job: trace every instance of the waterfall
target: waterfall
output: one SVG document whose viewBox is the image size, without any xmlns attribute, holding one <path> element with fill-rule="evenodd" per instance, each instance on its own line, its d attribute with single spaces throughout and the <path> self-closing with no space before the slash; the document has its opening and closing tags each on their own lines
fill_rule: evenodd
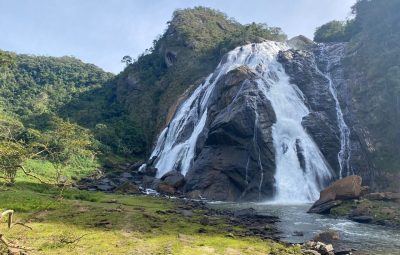
<svg viewBox="0 0 400 255">
<path fill-rule="evenodd" d="M 339 178 L 341 178 L 354 174 L 351 168 L 350 163 L 351 154 L 350 143 L 350 130 L 345 121 L 338 97 L 337 86 L 333 81 L 331 71 L 334 66 L 341 66 L 340 64 L 342 57 L 344 54 L 344 45 L 338 44 L 331 45 L 319 44 L 320 56 L 326 65 L 325 70 L 325 74 L 316 67 L 321 74 L 327 78 L 329 86 L 329 89 L 335 101 L 337 117 L 338 127 L 340 131 L 340 150 L 338 154 L 338 159 L 340 170 L 339 174 Z"/>
<path fill-rule="evenodd" d="M 267 86 L 260 82 L 260 88 L 271 102 L 277 118 L 277 120 L 273 127 L 273 140 L 275 149 L 276 167 L 275 182 L 276 188 L 275 203 L 300 203 L 313 201 L 319 198 L 319 193 L 323 183 L 331 178 L 331 173 L 325 162 L 324 158 L 318 147 L 302 126 L 302 119 L 310 113 L 304 102 L 304 97 L 302 93 L 296 85 L 290 84 L 288 76 L 281 65 L 275 59 L 269 63 L 269 72 L 265 73 L 263 81 L 270 85 Z M 304 162 L 302 163 L 299 154 L 303 156 Z"/>
<path fill-rule="evenodd" d="M 214 100 L 211 96 L 213 89 L 221 76 L 238 67 L 244 65 L 250 68 L 258 75 L 257 82 L 258 89 L 270 100 L 277 119 L 272 128 L 272 135 L 275 152 L 276 167 L 275 182 L 276 193 L 275 200 L 281 202 L 306 202 L 318 199 L 319 193 L 323 183 L 332 178 L 331 174 L 318 147 L 307 133 L 301 123 L 303 118 L 310 113 L 304 102 L 303 93 L 294 84 L 290 84 L 288 76 L 285 72 L 283 67 L 276 59 L 278 52 L 289 48 L 286 43 L 268 41 L 260 44 L 251 44 L 239 47 L 228 53 L 226 57 L 218 66 L 213 74 L 209 75 L 207 79 L 181 104 L 170 123 L 161 133 L 151 157 L 157 156 L 154 166 L 158 169 L 157 177 L 160 177 L 170 170 L 179 170 L 183 175 L 187 173 L 194 161 L 197 140 L 207 122 L 207 106 Z M 260 173 L 260 188 L 263 181 L 265 171 L 274 171 L 270 169 L 263 169 L 260 154 L 258 165 Z M 248 177 L 247 175 L 248 161 L 246 167 L 246 182 Z M 256 139 L 256 135 L 254 130 L 253 143 Z M 257 117 L 254 124 L 259 126 Z M 257 109 L 254 109 L 258 117 Z"/>
</svg>

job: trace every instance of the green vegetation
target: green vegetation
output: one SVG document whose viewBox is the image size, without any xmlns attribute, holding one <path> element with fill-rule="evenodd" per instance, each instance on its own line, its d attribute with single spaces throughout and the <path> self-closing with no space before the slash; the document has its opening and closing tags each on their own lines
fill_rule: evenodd
<svg viewBox="0 0 400 255">
<path fill-rule="evenodd" d="M 348 42 L 357 30 L 353 21 L 351 20 L 345 22 L 343 21 L 338 21 L 334 20 L 334 21 L 329 22 L 317 28 L 315 33 L 314 36 L 314 41 L 319 42 Z"/>
<path fill-rule="evenodd" d="M 356 14 L 355 22 L 362 30 L 352 39 L 346 63 L 347 74 L 354 78 L 355 82 L 351 86 L 351 92 L 356 106 L 355 109 L 361 125 L 367 128 L 371 142 L 369 151 L 372 162 L 380 172 L 399 173 L 400 158 L 398 156 L 398 152 L 400 141 L 399 125 L 400 121 L 400 18 L 400 2 L 395 0 L 358 1 L 353 8 Z M 391 180 L 396 180 L 395 176 L 382 177 Z M 378 173 L 376 178 L 380 178 Z"/>
<path fill-rule="evenodd" d="M 336 217 L 361 216 L 369 216 L 373 218 L 371 223 L 389 226 L 393 227 L 400 226 L 400 203 L 392 201 L 379 201 L 364 199 L 359 200 L 349 201 L 343 201 L 343 203 L 337 207 L 331 209 L 330 214 Z"/>
<path fill-rule="evenodd" d="M 141 130 L 146 144 L 146 152 L 150 150 L 158 131 L 165 125 L 169 109 L 183 93 L 193 85 L 201 83 L 204 78 L 213 71 L 224 54 L 238 46 L 252 42 L 259 42 L 264 39 L 283 41 L 286 37 L 279 28 L 268 27 L 267 25 L 254 23 L 247 25 L 242 25 L 218 11 L 202 7 L 198 7 L 191 9 L 184 9 L 175 11 L 166 31 L 159 39 L 154 41 L 153 46 L 140 56 L 137 61 L 127 67 L 117 78 L 117 97 L 124 106 L 129 114 L 129 119 L 137 125 L 134 126 Z"/>
<path fill-rule="evenodd" d="M 332 42 L 345 41 L 349 42 L 347 57 L 344 64 L 352 99 L 352 106 L 358 122 L 359 135 L 364 138 L 371 165 L 376 169 L 373 179 L 385 189 L 398 190 L 398 184 L 394 181 L 399 178 L 399 171 L 400 159 L 398 155 L 400 140 L 399 124 L 400 120 L 400 49 L 399 45 L 400 39 L 400 2 L 396 0 L 359 0 L 352 8 L 354 19 L 345 22 L 332 21 L 318 28 L 313 39 L 318 42 Z"/>
<path fill-rule="evenodd" d="M 67 177 L 77 177 L 86 175 L 95 169 L 99 164 L 97 155 L 101 148 L 92 131 L 84 128 L 79 125 L 68 120 L 60 115 L 61 108 L 70 102 L 72 98 L 98 87 L 110 79 L 112 75 L 104 72 L 93 65 L 85 64 L 75 58 L 69 57 L 56 58 L 50 57 L 37 57 L 25 55 L 21 55 L 0 51 L 1 74 L 0 83 L 0 177 L 14 181 L 18 168 L 34 175 L 43 172 L 49 173 L 48 169 L 54 170 L 47 176 L 54 182 Z"/>
<path fill-rule="evenodd" d="M 64 190 L 61 197 L 60 189 L 50 186 L 29 182 L 24 182 L 19 179 L 13 187 L 1 186 L 0 197 L 0 211 L 12 207 L 15 211 L 15 221 L 25 222 L 32 230 L 19 225 L 7 230 L 7 224 L 0 224 L 0 233 L 4 234 L 8 240 L 13 240 L 18 244 L 30 249 L 30 254 L 166 254 L 295 254 L 301 254 L 299 247 L 286 247 L 279 243 L 263 240 L 255 237 L 243 238 L 235 237 L 246 231 L 239 227 L 233 227 L 227 224 L 224 219 L 216 217 L 209 218 L 211 224 L 205 225 L 199 223 L 205 214 L 201 209 L 193 210 L 193 216 L 185 217 L 179 213 L 179 207 L 183 205 L 180 201 L 140 196 L 110 195 L 98 192 L 90 192 L 71 189 Z M 230 232 L 234 236 L 227 236 Z"/>
</svg>

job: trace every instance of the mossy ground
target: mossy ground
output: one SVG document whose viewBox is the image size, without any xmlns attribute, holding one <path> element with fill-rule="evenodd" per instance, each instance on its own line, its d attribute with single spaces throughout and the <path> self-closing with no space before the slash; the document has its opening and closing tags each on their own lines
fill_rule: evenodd
<svg viewBox="0 0 400 255">
<path fill-rule="evenodd" d="M 369 216 L 373 217 L 372 223 L 390 226 L 400 226 L 400 202 L 388 201 L 373 201 L 366 199 L 360 199 L 362 200 L 344 201 L 340 206 L 336 207 L 331 210 L 331 215 L 339 217 L 345 217 L 353 215 L 356 216 Z"/>
<path fill-rule="evenodd" d="M 9 209 L 15 210 L 15 221 L 24 221 L 33 230 L 17 225 L 9 230 L 4 221 L 0 225 L 0 232 L 4 234 L 6 238 L 31 249 L 27 254 L 179 254 L 293 254 L 301 254 L 297 247 L 287 248 L 282 244 L 253 237 L 244 238 L 237 236 L 244 228 L 229 226 L 223 218 L 211 218 L 212 224 L 200 225 L 200 220 L 204 215 L 203 209 L 193 210 L 193 216 L 187 217 L 173 212 L 183 203 L 177 200 L 144 196 L 134 196 L 109 194 L 68 189 L 64 190 L 61 197 L 59 189 L 35 183 L 24 181 L 18 181 L 12 186 L 0 186 L 0 210 Z M 233 236 L 226 235 L 234 232 Z"/>
</svg>

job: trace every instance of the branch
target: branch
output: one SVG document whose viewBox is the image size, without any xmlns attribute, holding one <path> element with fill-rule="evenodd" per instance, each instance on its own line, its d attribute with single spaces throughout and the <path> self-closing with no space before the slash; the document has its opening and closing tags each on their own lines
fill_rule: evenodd
<svg viewBox="0 0 400 255">
<path fill-rule="evenodd" d="M 64 239 L 60 240 L 60 242 L 67 244 L 72 244 L 78 242 L 84 237 L 90 234 L 91 233 L 87 233 L 85 234 L 84 234 L 77 238 L 72 240 Z"/>
<path fill-rule="evenodd" d="M 31 172 L 25 169 L 23 165 L 18 165 L 17 167 L 21 168 L 25 175 L 29 176 L 39 181 L 40 183 L 48 185 L 53 185 L 55 184 L 51 183 L 44 181 L 39 177 L 33 174 L 31 174 Z"/>
</svg>

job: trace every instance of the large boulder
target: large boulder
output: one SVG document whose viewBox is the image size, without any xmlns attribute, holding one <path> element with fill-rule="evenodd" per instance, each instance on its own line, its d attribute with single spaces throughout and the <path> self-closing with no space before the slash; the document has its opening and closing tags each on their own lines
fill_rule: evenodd
<svg viewBox="0 0 400 255">
<path fill-rule="evenodd" d="M 311 213 L 323 213 L 328 212 L 331 208 L 340 204 L 342 200 L 346 200 L 359 198 L 362 190 L 362 177 L 354 175 L 353 176 L 349 176 L 342 179 L 338 180 L 325 189 L 320 192 L 320 198 L 312 206 L 309 211 Z"/>
<path fill-rule="evenodd" d="M 185 191 L 189 193 L 194 191 L 201 196 L 209 199 L 230 201 L 239 200 L 255 201 L 261 198 L 264 199 L 273 196 L 275 165 L 274 147 L 272 140 L 272 126 L 276 120 L 275 114 L 270 102 L 259 88 L 257 82 L 257 77 L 252 70 L 244 66 L 240 66 L 219 79 L 210 98 L 207 122 L 205 127 L 197 140 L 195 161 L 192 167 L 186 175 Z"/>
<path fill-rule="evenodd" d="M 175 170 L 171 171 L 166 173 L 166 174 L 161 177 L 161 181 L 164 183 L 169 185 L 177 189 L 183 186 L 185 182 L 185 179 L 183 175 L 179 172 Z"/>
</svg>

